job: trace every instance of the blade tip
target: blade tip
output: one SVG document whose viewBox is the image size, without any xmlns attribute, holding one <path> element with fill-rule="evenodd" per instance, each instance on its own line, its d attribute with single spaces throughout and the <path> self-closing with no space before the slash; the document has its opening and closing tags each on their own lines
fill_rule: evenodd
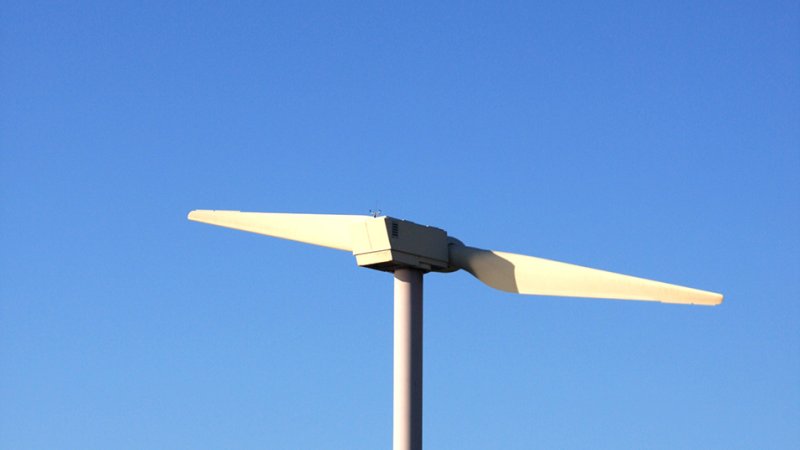
<svg viewBox="0 0 800 450">
<path fill-rule="evenodd" d="M 717 306 L 723 303 L 724 296 L 721 294 L 712 292 L 708 292 L 704 299 L 700 300 L 701 301 L 692 302 L 692 304 L 706 306 Z"/>
<path fill-rule="evenodd" d="M 658 300 L 662 303 L 707 306 L 719 306 L 723 301 L 724 296 L 718 293 L 706 291 L 700 291 L 700 292 L 688 297 L 682 297 L 662 298 Z"/>
<path fill-rule="evenodd" d="M 222 213 L 231 212 L 240 212 L 238 211 L 216 210 L 193 210 L 188 213 L 187 217 L 189 220 L 203 222 L 210 218 L 217 217 L 217 213 L 222 212 Z"/>
<path fill-rule="evenodd" d="M 199 220 L 201 216 L 204 212 L 209 212 L 206 210 L 193 210 L 188 213 L 187 218 L 189 220 L 195 221 Z"/>
</svg>

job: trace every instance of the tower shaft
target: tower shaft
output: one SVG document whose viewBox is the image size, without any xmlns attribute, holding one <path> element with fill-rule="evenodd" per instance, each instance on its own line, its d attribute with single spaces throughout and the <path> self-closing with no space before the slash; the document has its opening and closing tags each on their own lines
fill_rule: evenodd
<svg viewBox="0 0 800 450">
<path fill-rule="evenodd" d="M 422 349 L 423 339 L 423 272 L 419 269 L 399 268 L 394 271 L 394 327 L 393 416 L 393 450 L 422 450 L 422 373 L 423 353 Z"/>
</svg>

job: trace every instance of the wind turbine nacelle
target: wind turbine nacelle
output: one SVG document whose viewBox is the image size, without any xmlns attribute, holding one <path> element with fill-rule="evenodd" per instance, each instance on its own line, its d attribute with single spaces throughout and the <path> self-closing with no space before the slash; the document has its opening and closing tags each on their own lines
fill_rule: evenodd
<svg viewBox="0 0 800 450">
<path fill-rule="evenodd" d="M 447 233 L 443 229 L 420 225 L 409 221 L 383 216 L 352 225 L 353 253 L 359 266 L 390 272 L 400 268 L 412 268 L 424 271 L 453 271 L 449 266 L 448 241 Z"/>
</svg>

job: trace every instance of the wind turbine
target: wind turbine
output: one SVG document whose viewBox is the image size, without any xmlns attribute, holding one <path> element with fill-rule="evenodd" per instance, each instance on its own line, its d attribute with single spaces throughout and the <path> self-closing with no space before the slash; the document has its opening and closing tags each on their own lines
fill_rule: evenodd
<svg viewBox="0 0 800 450">
<path fill-rule="evenodd" d="M 717 305 L 723 301 L 721 294 L 529 256 L 470 247 L 447 235 L 444 230 L 386 216 L 266 213 L 230 211 L 196 210 L 188 214 L 189 220 L 352 252 L 356 259 L 357 266 L 394 273 L 393 450 L 422 450 L 422 302 L 423 274 L 430 272 L 450 272 L 463 269 L 491 287 L 508 292 L 531 295 L 564 296 L 653 301 L 684 304 Z"/>
</svg>

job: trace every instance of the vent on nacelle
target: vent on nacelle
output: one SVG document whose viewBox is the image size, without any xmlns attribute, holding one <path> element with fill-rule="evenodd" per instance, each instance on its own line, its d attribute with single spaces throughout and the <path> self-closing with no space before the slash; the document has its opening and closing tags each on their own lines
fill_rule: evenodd
<svg viewBox="0 0 800 450">
<path fill-rule="evenodd" d="M 391 236 L 394 237 L 399 237 L 399 230 L 398 223 L 394 222 L 392 222 L 391 227 Z"/>
</svg>

